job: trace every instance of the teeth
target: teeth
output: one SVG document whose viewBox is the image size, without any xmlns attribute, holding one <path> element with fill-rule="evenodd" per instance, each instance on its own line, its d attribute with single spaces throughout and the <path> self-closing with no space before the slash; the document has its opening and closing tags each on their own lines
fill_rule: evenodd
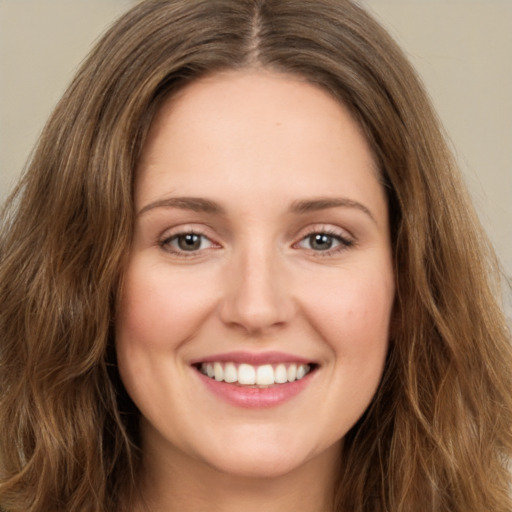
<svg viewBox="0 0 512 512">
<path fill-rule="evenodd" d="M 200 366 L 200 372 L 219 382 L 235 383 L 245 386 L 270 386 L 276 384 L 282 384 L 302 379 L 309 373 L 311 369 L 310 365 L 304 364 L 281 364 L 275 365 L 267 364 L 259 366 L 255 366 L 243 363 L 238 365 L 232 362 L 225 363 L 218 362 L 204 363 Z"/>
<path fill-rule="evenodd" d="M 270 385 L 274 384 L 275 380 L 274 375 L 274 371 L 271 365 L 258 366 L 256 372 L 256 384 L 261 385 Z"/>
<path fill-rule="evenodd" d="M 254 367 L 250 365 L 246 364 L 240 364 L 238 371 L 238 382 L 243 385 L 251 385 L 255 384 L 256 380 L 256 372 Z"/>
<path fill-rule="evenodd" d="M 215 364 L 214 362 L 214 377 L 216 381 L 223 381 L 224 379 L 224 371 L 222 366 L 220 363 L 216 362 Z"/>
<path fill-rule="evenodd" d="M 290 365 L 287 370 L 287 378 L 288 382 L 292 382 L 296 380 L 297 370 L 297 369 L 296 365 Z"/>
<path fill-rule="evenodd" d="M 236 367 L 233 363 L 227 363 L 224 369 L 224 381 L 228 383 L 238 382 L 237 381 L 238 379 L 238 375 Z"/>
<path fill-rule="evenodd" d="M 274 374 L 274 379 L 275 383 L 280 383 L 278 384 L 284 383 L 288 381 L 287 374 L 286 366 L 283 364 L 279 364 L 276 368 Z"/>
<path fill-rule="evenodd" d="M 297 370 L 296 379 L 299 380 L 303 378 L 306 374 L 306 370 L 303 364 L 297 368 Z"/>
</svg>

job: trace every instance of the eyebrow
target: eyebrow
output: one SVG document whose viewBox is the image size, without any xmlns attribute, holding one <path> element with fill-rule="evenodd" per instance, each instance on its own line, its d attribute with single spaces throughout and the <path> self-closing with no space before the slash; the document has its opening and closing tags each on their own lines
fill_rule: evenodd
<svg viewBox="0 0 512 512">
<path fill-rule="evenodd" d="M 363 212 L 375 223 L 377 223 L 376 219 L 370 210 L 363 204 L 347 198 L 316 198 L 318 199 L 306 200 L 300 200 L 292 202 L 291 211 L 294 213 L 303 214 L 337 207 L 354 208 Z"/>
<path fill-rule="evenodd" d="M 219 204 L 213 201 L 202 198 L 188 197 L 174 197 L 155 201 L 150 203 L 142 208 L 137 215 L 141 215 L 156 208 L 176 208 L 212 214 L 222 215 L 226 212 Z"/>
<path fill-rule="evenodd" d="M 176 208 L 211 214 L 222 215 L 226 213 L 223 207 L 214 201 L 202 198 L 190 197 L 175 197 L 158 200 L 150 203 L 142 208 L 137 214 L 140 215 L 157 208 Z M 304 214 L 337 207 L 354 208 L 361 211 L 367 215 L 373 222 L 377 223 L 375 218 L 370 210 L 361 203 L 347 198 L 316 198 L 314 199 L 293 201 L 290 208 L 291 212 L 297 214 Z"/>
</svg>

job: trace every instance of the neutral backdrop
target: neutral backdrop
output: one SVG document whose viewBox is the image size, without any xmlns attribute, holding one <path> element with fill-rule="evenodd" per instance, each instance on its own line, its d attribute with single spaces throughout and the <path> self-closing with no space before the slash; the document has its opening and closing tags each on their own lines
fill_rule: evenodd
<svg viewBox="0 0 512 512">
<path fill-rule="evenodd" d="M 403 47 L 422 77 L 447 131 L 482 220 L 498 252 L 508 278 L 512 277 L 512 0 L 361 0 L 360 2 L 376 15 Z M 0 203 L 4 200 L 21 172 L 46 119 L 81 61 L 102 32 L 121 13 L 134 4 L 135 0 L 0 0 Z M 507 288 L 505 295 L 507 314 L 512 317 L 512 295 Z"/>
</svg>

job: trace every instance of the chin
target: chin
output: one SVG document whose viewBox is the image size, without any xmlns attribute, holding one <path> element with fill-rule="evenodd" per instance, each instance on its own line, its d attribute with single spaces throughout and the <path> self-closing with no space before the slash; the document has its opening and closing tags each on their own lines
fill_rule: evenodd
<svg viewBox="0 0 512 512">
<path fill-rule="evenodd" d="M 291 474 L 318 461 L 330 458 L 335 454 L 339 453 L 339 443 L 322 450 L 316 450 L 297 439 L 292 442 L 288 433 L 288 438 L 268 440 L 258 439 L 249 443 L 239 444 L 232 442 L 228 445 L 217 445 L 224 448 L 203 455 L 202 459 L 211 467 L 222 473 L 237 477 L 257 479 L 274 478 Z"/>
<path fill-rule="evenodd" d="M 235 477 L 249 479 L 268 479 L 281 477 L 292 473 L 296 470 L 304 465 L 306 461 L 298 459 L 293 459 L 282 455 L 282 453 L 278 455 L 266 455 L 260 453 L 254 456 L 244 455 L 230 457 L 227 459 L 211 461 L 211 466 L 218 471 L 231 477 Z"/>
</svg>

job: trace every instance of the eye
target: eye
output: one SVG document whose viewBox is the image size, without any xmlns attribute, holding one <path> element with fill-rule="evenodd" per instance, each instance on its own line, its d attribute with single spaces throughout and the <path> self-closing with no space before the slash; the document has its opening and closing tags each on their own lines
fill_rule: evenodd
<svg viewBox="0 0 512 512">
<path fill-rule="evenodd" d="M 163 240 L 160 244 L 164 249 L 174 253 L 182 253 L 186 252 L 191 253 L 210 248 L 214 246 L 213 242 L 204 235 L 192 232 L 186 233 L 179 233 Z"/>
<path fill-rule="evenodd" d="M 317 252 L 337 252 L 338 250 L 342 250 L 353 245 L 353 241 L 346 238 L 338 234 L 326 232 L 313 232 L 304 237 L 297 245 L 301 248 Z"/>
</svg>

